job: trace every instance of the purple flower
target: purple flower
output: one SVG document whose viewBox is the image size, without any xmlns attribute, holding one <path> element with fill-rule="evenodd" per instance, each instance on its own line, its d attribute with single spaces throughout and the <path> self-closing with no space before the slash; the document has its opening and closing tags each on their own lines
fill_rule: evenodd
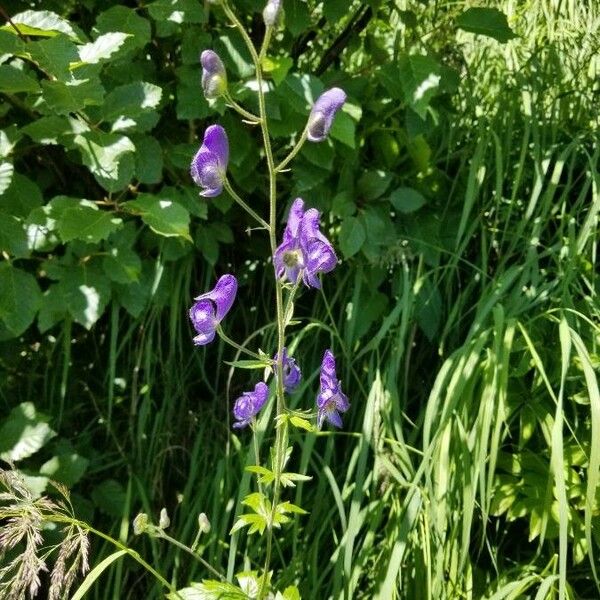
<svg viewBox="0 0 600 600">
<path fill-rule="evenodd" d="M 282 350 L 282 359 L 283 381 L 284 389 L 287 394 L 292 393 L 300 383 L 301 379 L 301 371 L 294 358 L 288 356 L 285 346 Z M 274 359 L 275 363 L 278 359 L 278 354 L 275 354 Z M 275 374 L 277 377 L 277 369 L 275 365 Z"/>
<path fill-rule="evenodd" d="M 337 379 L 335 359 L 331 350 L 326 350 L 324 354 L 321 366 L 320 379 L 320 393 L 318 394 L 316 402 L 318 410 L 317 424 L 320 430 L 325 419 L 336 427 L 341 428 L 343 425 L 340 413 L 346 412 L 350 406 L 347 396 L 342 391 L 341 386 L 341 382 Z"/>
<path fill-rule="evenodd" d="M 232 427 L 236 428 L 242 428 L 248 425 L 261 409 L 264 405 L 268 398 L 268 387 L 264 382 L 258 382 L 255 387 L 253 392 L 244 392 L 235 402 L 233 409 L 233 414 L 236 420 Z"/>
<path fill-rule="evenodd" d="M 189 315 L 193 325 L 198 335 L 193 338 L 194 345 L 205 345 L 209 343 L 214 339 L 217 327 L 221 321 L 226 315 L 230 309 L 235 299 L 238 284 L 234 275 L 227 274 L 220 277 L 213 290 L 195 298 L 196 302 L 189 311 Z"/>
<path fill-rule="evenodd" d="M 211 125 L 206 129 L 202 145 L 192 160 L 190 172 L 195 183 L 202 188 L 200 195 L 207 197 L 216 197 L 222 192 L 223 184 L 225 179 L 229 156 L 229 147 L 227 135 L 224 129 L 218 125 Z"/>
<path fill-rule="evenodd" d="M 321 94 L 314 104 L 308 119 L 307 134 L 308 140 L 314 142 L 321 142 L 326 138 L 330 130 L 335 116 L 346 100 L 346 95 L 344 91 L 339 88 L 334 87 Z"/>
<path fill-rule="evenodd" d="M 318 273 L 331 271 L 337 263 L 337 258 L 333 247 L 324 235 L 319 231 L 319 212 L 313 208 L 304 211 L 304 201 L 298 197 L 293 203 L 289 213 L 287 225 L 284 231 L 282 244 L 275 250 L 274 263 L 276 271 L 278 277 L 296 283 L 301 274 L 303 281 L 308 287 L 321 288 Z"/>
<path fill-rule="evenodd" d="M 279 16 L 281 8 L 282 0 L 268 0 L 268 1 L 263 11 L 263 18 L 265 25 L 270 27 L 274 26 Z"/>
<path fill-rule="evenodd" d="M 225 68 L 219 56 L 213 50 L 204 50 L 200 56 L 200 60 L 202 67 L 202 77 L 201 82 L 205 98 L 212 99 L 219 97 L 227 90 L 227 77 Z"/>
</svg>

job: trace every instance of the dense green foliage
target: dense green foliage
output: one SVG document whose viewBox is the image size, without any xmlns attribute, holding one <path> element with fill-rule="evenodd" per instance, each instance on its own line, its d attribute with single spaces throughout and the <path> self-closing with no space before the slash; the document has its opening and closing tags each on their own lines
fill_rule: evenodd
<svg viewBox="0 0 600 600">
<path fill-rule="evenodd" d="M 266 106 L 278 158 L 283 158 L 306 121 L 311 102 L 325 87 L 342 86 L 350 96 L 326 143 L 305 146 L 280 190 L 281 217 L 297 194 L 324 212 L 323 220 L 342 261 L 319 295 L 300 296 L 293 348 L 301 347 L 304 381 L 292 407 L 313 408 L 321 349 L 330 343 L 343 359 L 343 380 L 352 404 L 343 432 L 300 433 L 294 469 L 313 478 L 298 484 L 291 498 L 310 512 L 276 536 L 274 564 L 279 586 L 297 584 L 303 598 L 592 598 L 600 595 L 600 436 L 598 264 L 600 14 L 594 0 L 510 2 L 284 0 L 286 22 L 275 38 L 265 64 L 270 86 Z M 213 201 L 200 198 L 187 170 L 205 125 L 219 121 L 231 136 L 231 183 L 257 211 L 267 206 L 265 169 L 258 128 L 245 124 L 221 101 L 210 107 L 200 91 L 199 51 L 213 47 L 225 61 L 235 100 L 255 112 L 251 61 L 237 32 L 225 26 L 219 8 L 196 0 L 155 0 L 148 3 L 44 0 L 36 12 L 10 0 L 1 5 L 13 22 L 0 27 L 0 340 L 0 456 L 18 467 L 36 494 L 55 495 L 50 478 L 69 486 L 75 514 L 136 550 L 178 588 L 210 574 L 183 552 L 154 539 L 134 538 L 130 523 L 138 512 L 170 512 L 170 535 L 190 545 L 196 537 L 198 513 L 206 512 L 213 528 L 201 538 L 202 557 L 226 576 L 262 565 L 264 548 L 244 532 L 227 536 L 252 482 L 244 466 L 255 463 L 249 435 L 230 431 L 231 400 L 248 387 L 248 371 L 224 365 L 237 357 L 223 344 L 194 349 L 186 313 L 193 297 L 225 270 L 235 271 L 244 289 L 225 326 L 239 340 L 252 336 L 267 353 L 274 349 L 272 274 L 266 238 L 246 228 L 246 217 L 226 194 Z M 160 598 L 165 590 L 128 558 L 111 563 L 88 593 L 90 598 Z M 260 45 L 262 0 L 238 0 L 235 9 Z M 92 567 L 115 550 L 111 543 L 92 538 Z M 272 432 L 261 419 L 261 452 L 267 452 Z"/>
</svg>

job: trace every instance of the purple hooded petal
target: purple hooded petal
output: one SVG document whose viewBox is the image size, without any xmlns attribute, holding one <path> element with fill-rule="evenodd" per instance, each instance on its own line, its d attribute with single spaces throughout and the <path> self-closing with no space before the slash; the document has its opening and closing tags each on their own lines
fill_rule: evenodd
<svg viewBox="0 0 600 600">
<path fill-rule="evenodd" d="M 336 370 L 335 359 L 331 350 L 326 350 L 324 354 L 321 366 L 320 379 L 320 392 L 317 397 L 316 402 L 318 410 L 318 415 L 317 422 L 319 429 L 325 420 L 337 427 L 342 427 L 342 421 L 340 413 L 346 412 L 350 406 L 347 396 L 341 391 L 341 382 L 337 379 Z"/>
<path fill-rule="evenodd" d="M 306 285 L 310 287 L 320 288 L 320 282 L 317 274 L 329 272 L 334 269 L 337 263 L 337 257 L 332 246 L 325 236 L 319 231 L 319 212 L 315 209 L 310 209 L 305 213 L 301 224 L 300 239 L 304 260 L 304 266 L 303 279 Z"/>
<path fill-rule="evenodd" d="M 191 162 L 190 172 L 191 176 L 195 183 L 202 188 L 201 195 L 208 197 L 214 197 L 219 195 L 222 191 L 225 178 L 229 154 L 228 139 L 225 131 L 220 125 L 212 125 L 207 128 L 204 135 L 203 143 Z"/>
<path fill-rule="evenodd" d="M 304 267 L 304 257 L 300 249 L 299 240 L 291 238 L 288 242 L 284 241 L 275 251 L 274 262 L 277 277 L 281 279 L 286 279 L 292 283 L 296 283 L 301 271 Z"/>
<path fill-rule="evenodd" d="M 284 389 L 286 393 L 292 393 L 300 383 L 301 379 L 301 371 L 294 358 L 288 356 L 285 346 L 282 351 L 282 361 L 283 379 Z M 274 361 L 277 361 L 279 355 L 275 354 Z M 277 370 L 274 371 L 277 377 Z"/>
<path fill-rule="evenodd" d="M 285 242 L 291 239 L 298 239 L 301 224 L 303 220 L 305 212 L 304 211 L 304 201 L 300 198 L 296 198 L 290 208 L 287 222 L 283 237 Z"/>
<path fill-rule="evenodd" d="M 271 27 L 275 25 L 279 16 L 281 8 L 282 0 L 268 0 L 268 1 L 263 11 L 263 18 L 265 25 Z"/>
<path fill-rule="evenodd" d="M 314 104 L 309 117 L 307 129 L 307 140 L 314 142 L 319 142 L 324 140 L 327 136 L 331 128 L 335 115 L 345 102 L 347 96 L 344 91 L 339 88 L 332 88 L 322 94 Z"/>
<path fill-rule="evenodd" d="M 189 312 L 190 319 L 198 335 L 193 338 L 194 345 L 204 345 L 211 342 L 214 338 L 217 324 L 214 305 L 210 300 L 203 300 L 201 299 L 192 306 Z"/>
<path fill-rule="evenodd" d="M 216 155 L 220 168 L 225 172 L 227 168 L 229 157 L 229 146 L 227 134 L 221 125 L 211 125 L 206 130 L 204 135 L 203 144 L 207 149 Z"/>
<path fill-rule="evenodd" d="M 235 276 L 227 274 L 220 277 L 213 290 L 194 298 L 197 300 L 210 300 L 216 305 L 215 317 L 218 324 L 223 319 L 230 309 L 235 299 L 238 285 Z"/>
<path fill-rule="evenodd" d="M 200 60 L 202 67 L 202 79 L 201 81 L 204 94 L 207 99 L 213 99 L 222 95 L 227 90 L 227 77 L 225 68 L 219 56 L 213 50 L 206 50 L 201 53 Z"/>
<path fill-rule="evenodd" d="M 268 388 L 264 382 L 258 382 L 255 387 L 253 392 L 244 392 L 235 402 L 233 409 L 233 414 L 236 420 L 233 426 L 235 428 L 241 428 L 247 426 L 258 413 L 267 401 L 268 397 Z"/>
</svg>

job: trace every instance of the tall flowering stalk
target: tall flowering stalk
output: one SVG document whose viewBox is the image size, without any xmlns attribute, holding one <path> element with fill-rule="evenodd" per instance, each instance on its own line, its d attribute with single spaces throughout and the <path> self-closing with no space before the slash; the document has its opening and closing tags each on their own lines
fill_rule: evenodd
<svg viewBox="0 0 600 600">
<path fill-rule="evenodd" d="M 231 533 L 246 527 L 266 535 L 265 561 L 262 573 L 257 580 L 258 591 L 257 598 L 261 600 L 269 594 L 273 530 L 290 519 L 286 513 L 303 513 L 302 509 L 288 502 L 280 502 L 282 485 L 307 478 L 301 475 L 283 472 L 288 456 L 288 427 L 294 418 L 287 409 L 285 396 L 298 388 L 301 380 L 301 370 L 295 358 L 291 357 L 285 344 L 285 330 L 294 296 L 302 284 L 308 288 L 321 288 L 321 276 L 335 269 L 337 258 L 333 246 L 320 229 L 320 214 L 316 209 L 306 207 L 304 200 L 299 197 L 292 203 L 280 242 L 277 229 L 277 176 L 293 159 L 306 141 L 318 143 L 326 139 L 337 112 L 346 101 L 346 94 L 339 88 L 328 89 L 316 100 L 296 144 L 280 164 L 275 165 L 267 118 L 262 61 L 268 50 L 272 33 L 280 21 L 283 9 L 283 0 L 269 0 L 264 9 L 265 35 L 260 49 L 256 48 L 244 27 L 227 1 L 219 2 L 229 21 L 240 33 L 252 58 L 255 70 L 259 111 L 257 116 L 250 113 L 233 100 L 227 89 L 227 73 L 219 56 L 211 49 L 204 50 L 201 55 L 203 92 L 209 100 L 221 96 L 249 123 L 260 126 L 269 182 L 269 218 L 260 217 L 234 190 L 227 178 L 229 151 L 227 135 L 219 125 L 212 125 L 205 132 L 202 145 L 192 160 L 191 175 L 205 197 L 216 197 L 225 189 L 268 234 L 273 264 L 276 308 L 277 344 L 272 359 L 261 353 L 257 354 L 237 344 L 225 335 L 220 323 L 235 301 L 238 283 L 233 275 L 222 275 L 213 290 L 198 296 L 190 311 L 190 318 L 197 335 L 193 338 L 196 345 L 207 345 L 218 335 L 226 342 L 256 359 L 274 372 L 275 402 L 275 439 L 270 470 L 257 464 L 255 472 L 258 476 L 258 492 L 247 497 L 242 504 L 252 508 L 255 513 L 241 514 Z M 331 351 L 327 349 L 321 362 L 320 393 L 315 394 L 316 422 L 319 430 L 325 422 L 337 427 L 342 427 L 341 413 L 349 409 L 348 399 L 343 393 L 335 369 L 335 359 Z M 268 400 L 269 390 L 265 382 L 258 382 L 252 391 L 244 392 L 233 404 L 234 428 L 254 428 L 262 408 Z M 264 493 L 265 485 L 273 485 L 270 499 Z"/>
</svg>

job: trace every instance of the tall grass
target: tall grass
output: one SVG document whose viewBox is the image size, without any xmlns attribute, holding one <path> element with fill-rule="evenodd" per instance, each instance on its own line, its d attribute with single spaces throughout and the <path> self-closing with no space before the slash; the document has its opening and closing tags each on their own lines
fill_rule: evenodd
<svg viewBox="0 0 600 600">
<path fill-rule="evenodd" d="M 275 540 L 274 561 L 286 581 L 297 583 L 304 599 L 573 598 L 598 597 L 600 426 L 600 398 L 597 380 L 600 334 L 597 289 L 597 242 L 600 201 L 597 94 L 600 13 L 594 1 L 541 0 L 525 2 L 488 2 L 506 11 L 520 38 L 504 46 L 460 33 L 458 52 L 465 68 L 460 103 L 452 129 L 443 134 L 435 151 L 437 165 L 451 182 L 438 241 L 406 235 L 406 252 L 386 268 L 381 287 L 390 297 L 386 315 L 365 331 L 367 266 L 340 270 L 336 281 L 311 305 L 302 297 L 299 302 L 310 325 L 290 343 L 303 348 L 305 378 L 297 397 L 298 408 L 311 401 L 323 342 L 333 341 L 345 356 L 345 383 L 352 401 L 346 431 L 304 436 L 294 460 L 296 471 L 314 476 L 311 482 L 297 484 L 295 501 L 311 513 Z M 177 586 L 207 576 L 200 566 L 161 541 L 132 539 L 130 523 L 139 510 L 155 514 L 165 505 L 171 516 L 171 534 L 189 545 L 195 539 L 198 513 L 207 512 L 213 527 L 199 546 L 205 559 L 231 578 L 234 565 L 258 566 L 262 558 L 252 539 L 237 533 L 227 545 L 229 528 L 251 481 L 243 467 L 254 462 L 254 450 L 244 437 L 230 436 L 229 403 L 244 383 L 238 372 L 218 370 L 225 348 L 192 352 L 184 316 L 192 289 L 207 288 L 210 273 L 196 273 L 191 256 L 174 264 L 159 254 L 155 267 L 155 303 L 136 320 L 113 307 L 105 339 L 77 339 L 67 323 L 51 354 L 40 356 L 30 370 L 45 376 L 23 390 L 24 399 L 36 399 L 41 388 L 53 414 L 69 411 L 69 422 L 81 424 L 74 433 L 98 449 L 89 468 L 96 479 L 119 479 L 124 496 L 119 515 L 107 515 L 114 536 L 133 545 Z M 131 561 L 118 562 L 102 574 L 88 594 L 97 600 L 162 597 Z M 240 331 L 253 332 L 268 309 L 269 295 L 249 270 L 244 282 L 255 305 L 239 307 L 230 325 Z M 456 3 L 435 2 L 418 13 L 424 30 L 461 9 Z M 267 412 L 260 421 L 259 453 L 268 452 Z M 428 336 L 423 322 L 440 319 L 438 332 Z M 256 334 L 267 348 L 274 333 L 267 328 Z M 96 564 L 114 549 L 96 546 Z M 86 371 L 85 364 L 95 362 L 104 368 Z M 78 402 L 65 409 L 65 396 Z"/>
</svg>

